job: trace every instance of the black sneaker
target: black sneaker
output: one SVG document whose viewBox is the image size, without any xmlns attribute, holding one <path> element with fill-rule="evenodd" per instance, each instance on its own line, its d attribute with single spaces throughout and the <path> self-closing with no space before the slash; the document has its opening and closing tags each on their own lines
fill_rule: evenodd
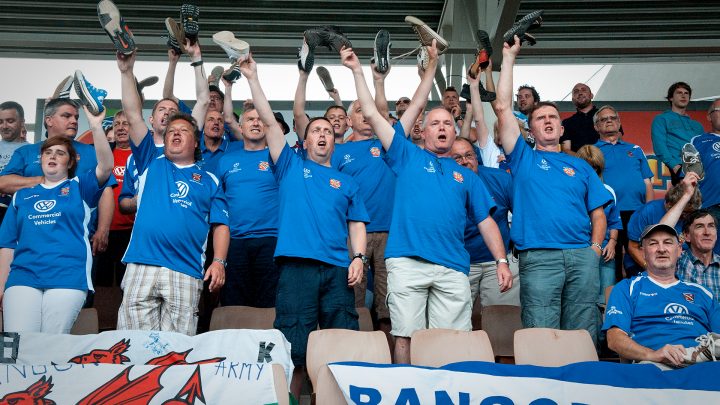
<svg viewBox="0 0 720 405">
<path fill-rule="evenodd" d="M 136 46 L 132 33 L 122 17 L 116 5 L 111 0 L 101 0 L 97 5 L 97 12 L 101 26 L 110 37 L 118 52 L 126 55 L 130 55 L 136 50 Z"/>
<path fill-rule="evenodd" d="M 468 73 L 473 79 L 476 78 L 480 71 L 485 69 L 489 64 L 490 58 L 492 54 L 492 48 L 488 33 L 482 30 L 477 30 L 477 37 L 479 46 L 475 60 L 468 70 Z"/>
<path fill-rule="evenodd" d="M 521 44 L 526 43 L 532 46 L 536 44 L 536 40 L 535 37 L 527 33 L 527 31 L 541 27 L 542 23 L 542 18 L 543 10 L 537 10 L 526 15 L 513 25 L 503 36 L 503 40 L 511 46 L 514 45 L 514 36 L 517 35 L 520 40 Z"/>
<path fill-rule="evenodd" d="M 195 5 L 191 4 L 183 4 L 181 7 L 181 15 L 182 25 L 186 38 L 190 39 L 194 43 L 197 39 L 199 32 L 199 26 L 198 22 L 199 16 L 199 7 Z"/>
<path fill-rule="evenodd" d="M 165 19 L 165 25 L 167 33 L 167 45 L 169 49 L 171 49 L 178 55 L 182 54 L 185 42 L 185 34 L 181 26 L 173 19 L 169 17 Z"/>
<path fill-rule="evenodd" d="M 496 97 L 496 92 L 491 92 L 486 90 L 480 81 L 479 86 L 480 97 L 482 102 L 490 102 L 495 101 Z M 462 86 L 460 94 L 461 97 L 469 101 L 471 98 L 469 84 L 466 83 Z"/>
<path fill-rule="evenodd" d="M 222 75 L 222 78 L 226 80 L 231 83 L 233 83 L 237 80 L 242 76 L 241 73 L 240 69 L 237 63 L 234 63 L 229 70 L 225 71 Z"/>
<path fill-rule="evenodd" d="M 389 60 L 390 62 L 390 51 L 391 45 L 389 32 L 382 28 L 376 35 L 374 45 L 374 57 L 375 69 L 380 73 L 386 73 L 390 67 Z"/>
</svg>

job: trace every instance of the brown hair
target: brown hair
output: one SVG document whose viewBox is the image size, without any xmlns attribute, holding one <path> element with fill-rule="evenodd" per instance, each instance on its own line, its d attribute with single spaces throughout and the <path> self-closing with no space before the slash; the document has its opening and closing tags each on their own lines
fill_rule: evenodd
<svg viewBox="0 0 720 405">
<path fill-rule="evenodd" d="M 68 178 L 74 178 L 77 166 L 77 153 L 73 145 L 73 141 L 65 137 L 54 137 L 46 140 L 42 145 L 40 151 L 41 156 L 48 149 L 53 146 L 64 146 L 67 150 L 69 157 L 67 170 L 68 172 Z"/>
<path fill-rule="evenodd" d="M 605 163 L 604 156 L 601 150 L 597 147 L 593 145 L 584 145 L 577 151 L 576 156 L 584 160 L 595 170 L 597 174 L 601 177 L 604 170 Z"/>
</svg>

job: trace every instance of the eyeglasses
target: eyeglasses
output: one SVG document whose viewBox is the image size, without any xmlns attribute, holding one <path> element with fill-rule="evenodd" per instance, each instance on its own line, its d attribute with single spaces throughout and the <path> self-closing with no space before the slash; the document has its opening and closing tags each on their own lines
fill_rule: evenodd
<svg viewBox="0 0 720 405">
<path fill-rule="evenodd" d="M 397 100 L 396 105 L 403 104 L 408 104 L 410 103 L 410 99 L 404 98 L 406 99 L 401 99 Z"/>
<path fill-rule="evenodd" d="M 611 122 L 611 121 L 613 122 L 618 121 L 619 117 L 617 116 L 605 116 L 607 117 L 602 117 L 597 120 L 602 123 Z"/>
<path fill-rule="evenodd" d="M 464 161 L 465 160 L 471 161 L 475 159 L 477 159 L 475 153 L 471 152 L 469 152 L 463 155 L 457 155 L 453 156 L 454 160 L 458 163 L 460 163 Z"/>
<path fill-rule="evenodd" d="M 718 108 L 714 108 L 709 111 L 709 114 L 713 114 L 711 113 L 716 112 L 720 111 L 720 107 L 716 107 Z"/>
</svg>

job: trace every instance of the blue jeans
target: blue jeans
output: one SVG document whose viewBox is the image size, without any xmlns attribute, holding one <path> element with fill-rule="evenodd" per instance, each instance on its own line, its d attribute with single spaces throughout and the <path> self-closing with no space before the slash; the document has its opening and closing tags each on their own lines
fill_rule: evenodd
<svg viewBox="0 0 720 405">
<path fill-rule="evenodd" d="M 598 300 L 598 304 L 603 305 L 605 304 L 605 288 L 611 286 L 615 285 L 616 281 L 615 264 L 614 259 L 606 263 L 602 257 L 599 260 L 599 276 L 600 284 Z"/>
<path fill-rule="evenodd" d="M 586 329 L 595 342 L 597 338 L 598 320 L 597 295 L 599 288 L 599 257 L 590 247 L 574 249 L 531 249 L 520 252 L 520 295 L 523 327 L 541 327 L 568 330 Z"/>
</svg>

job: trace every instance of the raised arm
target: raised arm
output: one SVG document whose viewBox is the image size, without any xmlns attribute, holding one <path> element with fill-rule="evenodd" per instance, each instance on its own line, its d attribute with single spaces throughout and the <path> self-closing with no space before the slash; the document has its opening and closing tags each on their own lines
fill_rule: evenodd
<svg viewBox="0 0 720 405">
<path fill-rule="evenodd" d="M 428 67 L 423 71 L 419 68 L 421 75 L 421 81 L 412 98 L 408 107 L 400 119 L 402 126 L 406 133 L 410 132 L 414 126 L 415 122 L 427 105 L 428 97 L 432 88 L 438 61 L 438 54 L 435 40 L 434 39 L 432 45 L 427 48 L 429 58 Z"/>
<path fill-rule="evenodd" d="M 233 113 L 233 109 L 232 88 L 234 83 L 230 82 L 223 78 L 221 78 L 223 84 L 225 89 L 225 95 L 223 109 L 223 115 L 224 121 L 228 126 L 236 139 L 241 141 L 243 138 L 241 128 Z"/>
<path fill-rule="evenodd" d="M 192 42 L 188 39 L 186 39 L 185 49 L 190 57 L 192 63 L 200 63 L 193 67 L 194 71 L 196 95 L 196 102 L 192 110 L 192 115 L 198 124 L 199 129 L 202 130 L 204 126 L 205 118 L 209 103 L 209 91 L 208 82 L 202 64 L 202 58 L 199 41 Z"/>
<path fill-rule="evenodd" d="M 305 111 L 307 82 L 309 74 L 301 69 L 298 69 L 299 75 L 293 106 L 293 119 L 294 117 L 297 136 L 300 143 L 304 141 L 305 130 L 309 122 Z"/>
<path fill-rule="evenodd" d="M 102 110 L 97 116 L 90 113 L 86 106 L 82 106 L 84 111 L 92 134 L 97 161 L 97 165 L 95 169 L 95 173 L 97 178 L 98 184 L 101 185 L 105 183 L 109 177 L 114 167 L 114 159 L 113 154 L 102 127 L 102 123 L 106 115 L 107 108 Z"/>
<path fill-rule="evenodd" d="M 384 73 L 378 72 L 374 63 L 371 63 L 371 70 L 373 78 L 373 82 L 375 91 L 375 104 L 380 114 L 387 119 L 389 116 L 389 111 L 388 104 L 385 92 L 385 80 L 390 70 L 390 68 Z"/>
<path fill-rule="evenodd" d="M 162 97 L 172 99 L 177 103 L 180 101 L 175 97 L 174 92 L 174 81 L 176 69 L 180 56 L 179 54 L 176 54 L 174 50 L 168 48 L 168 69 L 165 78 L 163 89 Z"/>
<path fill-rule="evenodd" d="M 247 78 L 255 108 L 261 120 L 266 128 L 266 138 L 271 157 L 276 163 L 286 143 L 285 137 L 282 129 L 276 120 L 270 105 L 261 87 L 257 74 L 257 66 L 251 54 L 247 59 L 240 64 L 241 73 Z"/>
<path fill-rule="evenodd" d="M 681 182 L 674 187 L 680 186 L 684 188 L 684 192 L 678 201 L 671 207 L 667 211 L 660 221 L 660 223 L 675 227 L 687 205 L 695 193 L 699 179 L 696 173 L 690 171 Z"/>
<path fill-rule="evenodd" d="M 486 124 L 484 116 L 484 111 L 479 90 L 480 84 L 480 79 L 479 75 L 473 80 L 470 75 L 467 75 L 467 79 L 470 88 L 471 102 L 471 108 L 468 112 L 472 111 L 472 117 L 476 125 L 477 143 L 482 149 L 487 145 L 489 130 Z M 466 117 L 466 121 L 470 121 L 470 118 Z M 492 77 L 491 72 L 488 76 Z M 492 78 L 488 81 L 492 82 Z"/>
<path fill-rule="evenodd" d="M 116 54 L 118 66 L 121 73 L 122 106 L 126 117 L 130 125 L 130 136 L 131 140 L 135 145 L 139 145 L 147 134 L 148 128 L 142 116 L 142 104 L 134 78 L 133 69 L 137 53 L 135 52 L 130 55 Z"/>
<path fill-rule="evenodd" d="M 503 43 L 503 56 L 502 63 L 498 85 L 496 99 L 492 104 L 493 108 L 498 119 L 498 135 L 503 148 L 506 153 L 511 153 L 515 146 L 517 139 L 520 135 L 520 128 L 512 110 L 512 102 L 513 70 L 515 59 L 520 49 L 520 41 L 516 35 L 514 44 L 511 48 L 507 43 Z"/>
<path fill-rule="evenodd" d="M 336 106 L 343 106 L 343 103 L 338 90 L 335 88 L 329 91 L 328 90 L 328 94 L 331 98 Z"/>
<path fill-rule="evenodd" d="M 471 133 L 473 113 L 470 102 L 467 103 L 468 108 L 461 127 L 460 130 L 459 136 L 463 138 L 468 139 L 472 144 L 475 141 L 471 139 Z"/>
</svg>

